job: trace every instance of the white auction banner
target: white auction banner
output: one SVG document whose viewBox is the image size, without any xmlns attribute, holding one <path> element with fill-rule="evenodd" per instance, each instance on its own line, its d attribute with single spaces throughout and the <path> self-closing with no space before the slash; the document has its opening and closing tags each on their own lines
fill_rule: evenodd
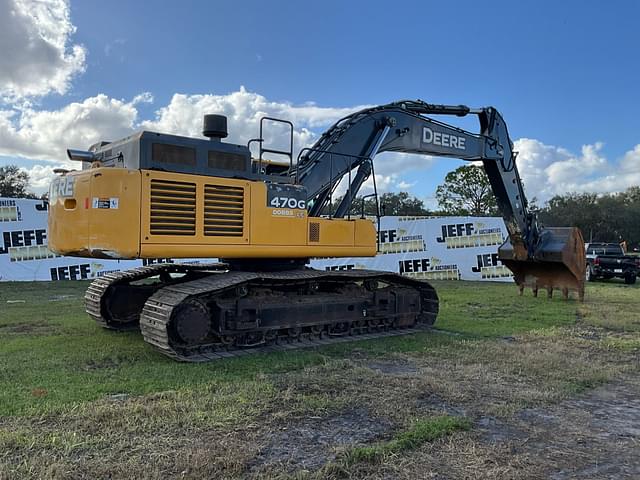
<svg viewBox="0 0 640 480">
<path fill-rule="evenodd" d="M 318 269 L 333 270 L 367 269 L 389 271 L 420 279 L 512 281 L 512 274 L 497 258 L 498 247 L 505 241 L 508 235 L 503 219 L 498 217 L 390 217 L 381 217 L 378 235 L 379 253 L 376 257 L 318 259 L 311 262 L 311 266 Z"/>
<path fill-rule="evenodd" d="M 375 257 L 317 259 L 311 260 L 311 266 L 318 269 L 333 270 L 368 269 L 390 271 L 421 279 L 477 280 L 511 281 L 511 272 L 497 260 L 497 249 L 508 236 L 502 219 L 493 217 L 382 217 L 378 235 L 380 253 Z M 149 264 L 175 261 L 168 259 L 138 260 L 108 260 L 58 256 L 48 250 L 47 220 L 48 204 L 42 200 L 0 198 L 0 281 L 49 281 L 95 279 L 107 273 Z M 180 259 L 176 261 L 192 261 L 196 259 Z M 208 262 L 216 259 L 201 259 Z"/>
<path fill-rule="evenodd" d="M 48 281 L 93 279 L 110 272 L 127 269 L 158 261 L 136 260 L 108 260 L 58 256 L 48 249 L 47 217 L 48 213 L 48 202 L 40 200 L 4 198 L 0 196 L 0 281 Z"/>
</svg>

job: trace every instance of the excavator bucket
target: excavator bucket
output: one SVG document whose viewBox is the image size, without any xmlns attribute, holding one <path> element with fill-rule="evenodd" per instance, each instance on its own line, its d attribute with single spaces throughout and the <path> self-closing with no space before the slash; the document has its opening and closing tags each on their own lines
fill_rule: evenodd
<svg viewBox="0 0 640 480">
<path fill-rule="evenodd" d="M 583 238 L 580 229 L 573 227 L 551 227 L 542 229 L 540 234 L 541 242 L 531 259 L 523 243 L 516 241 L 512 242 L 510 238 L 498 249 L 498 258 L 514 273 L 514 279 L 522 294 L 525 287 L 531 287 L 536 297 L 539 289 L 546 289 L 548 297 L 552 297 L 554 288 L 560 290 L 564 298 L 568 298 L 570 290 L 576 292 L 580 301 L 584 300 L 585 276 L 586 263 Z"/>
</svg>

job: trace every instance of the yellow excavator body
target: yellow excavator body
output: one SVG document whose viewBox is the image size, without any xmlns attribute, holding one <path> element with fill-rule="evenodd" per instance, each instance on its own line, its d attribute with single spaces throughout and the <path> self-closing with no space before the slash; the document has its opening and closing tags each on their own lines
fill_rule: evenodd
<svg viewBox="0 0 640 480">
<path fill-rule="evenodd" d="M 297 258 L 375 256 L 377 247 L 375 226 L 371 220 L 358 218 L 346 219 L 309 217 L 305 208 L 272 207 L 267 204 L 267 191 L 265 182 L 156 171 L 103 168 L 70 172 L 56 180 L 51 191 L 49 225 L 50 248 L 63 255 L 112 259 L 157 258 Z"/>
<path fill-rule="evenodd" d="M 506 124 L 495 108 L 472 109 L 463 105 L 434 105 L 419 101 L 401 101 L 357 111 L 335 123 L 311 148 L 302 149 L 295 163 L 293 157 L 293 123 L 265 116 L 260 122 L 260 136 L 244 145 L 221 142 L 228 135 L 226 116 L 204 115 L 203 133 L 209 140 L 143 131 L 113 142 L 100 142 L 85 150 L 68 150 L 69 159 L 84 162 L 82 171 L 63 171 L 50 187 L 49 244 L 52 251 L 62 255 L 110 259 L 165 258 L 217 258 L 218 263 L 167 263 L 108 273 L 94 280 L 85 294 L 85 311 L 103 327 L 116 330 L 139 329 L 145 340 L 169 357 L 184 361 L 206 361 L 245 353 L 244 348 L 288 348 L 329 343 L 361 334 L 364 338 L 401 334 L 434 325 L 439 309 L 438 295 L 428 282 L 389 272 L 358 270 L 339 272 L 314 270 L 305 266 L 309 259 L 327 257 L 371 257 L 377 254 L 376 228 L 371 220 L 349 216 L 354 200 L 367 178 L 375 178 L 373 160 L 381 152 L 402 152 L 481 161 L 510 235 L 498 251 L 498 257 L 514 274 L 514 280 L 522 289 L 560 289 L 566 298 L 571 290 L 584 297 L 585 263 L 583 241 L 578 228 L 544 228 L 538 224 L 535 212 L 529 211 Z M 481 131 L 478 135 L 433 119 L 426 115 L 462 115 L 478 115 Z M 275 122 L 289 131 L 289 150 L 279 150 L 267 142 L 262 134 L 265 122 Z M 263 153 L 288 156 L 288 165 L 263 159 Z M 334 206 L 335 194 L 344 179 L 348 189 Z M 251 143 L 259 147 L 258 160 L 251 159 Z"/>
</svg>

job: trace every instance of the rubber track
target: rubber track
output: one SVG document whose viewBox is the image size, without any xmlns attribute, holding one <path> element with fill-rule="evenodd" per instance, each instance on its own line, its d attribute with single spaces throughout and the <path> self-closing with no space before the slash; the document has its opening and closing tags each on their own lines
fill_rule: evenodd
<svg viewBox="0 0 640 480">
<path fill-rule="evenodd" d="M 399 275 L 379 271 L 353 270 L 346 272 L 324 271 L 308 269 L 282 272 L 251 272 L 233 271 L 222 274 L 213 274 L 204 278 L 180 284 L 163 287 L 154 293 L 146 302 L 140 316 L 140 329 L 145 341 L 157 348 L 163 354 L 178 361 L 193 362 L 202 362 L 263 352 L 285 351 L 351 341 L 411 334 L 430 329 L 430 324 L 419 325 L 409 328 L 397 329 L 363 334 L 313 338 L 308 334 L 285 344 L 277 343 L 262 346 L 227 349 L 218 345 L 206 345 L 178 352 L 170 344 L 167 329 L 174 308 L 188 297 L 214 293 L 248 281 L 264 280 L 272 282 L 284 282 L 305 280 L 309 281 L 319 279 L 348 281 L 353 280 L 374 279 L 418 287 L 425 286 L 433 292 L 435 299 L 422 299 L 432 303 L 431 308 L 432 324 L 438 311 L 438 303 L 435 291 L 427 282 L 413 280 Z"/>
<path fill-rule="evenodd" d="M 137 323 L 128 323 L 124 325 L 116 323 L 111 323 L 102 316 L 102 299 L 110 286 L 119 283 L 126 283 L 138 281 L 158 275 L 163 272 L 174 272 L 190 270 L 219 270 L 226 267 L 226 264 L 216 263 L 209 264 L 160 264 L 138 267 L 123 271 L 109 273 L 94 280 L 88 287 L 84 297 L 85 309 L 88 315 L 104 328 L 121 331 L 135 330 L 139 329 Z M 159 289 L 163 286 L 159 284 Z"/>
</svg>

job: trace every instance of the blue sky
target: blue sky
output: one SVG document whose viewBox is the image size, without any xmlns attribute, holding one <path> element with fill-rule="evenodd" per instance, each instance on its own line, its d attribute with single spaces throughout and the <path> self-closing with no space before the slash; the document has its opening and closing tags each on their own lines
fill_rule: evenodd
<svg viewBox="0 0 640 480">
<path fill-rule="evenodd" d="M 343 2 L 148 2 L 51 0 L 38 19 L 19 14 L 22 0 L 0 0 L 0 9 L 14 12 L 13 18 L 0 14 L 5 21 L 33 23 L 22 32 L 0 35 L 0 51 L 21 51 L 20 35 L 48 32 L 44 40 L 56 45 L 51 56 L 29 49 L 20 56 L 24 76 L 8 74 L 12 58 L 0 62 L 0 139 L 0 162 L 17 162 L 32 173 L 37 188 L 45 184 L 65 142 L 87 141 L 100 134 L 127 134 L 127 129 L 164 128 L 179 133 L 194 133 L 195 126 L 175 125 L 189 114 L 200 122 L 201 109 L 219 105 L 227 113 L 244 111 L 251 118 L 258 108 L 295 117 L 301 131 L 296 140 L 312 142 L 334 119 L 353 108 L 405 98 L 475 106 L 494 105 L 503 113 L 521 156 L 520 167 L 529 195 L 544 199 L 569 190 L 617 191 L 640 182 L 640 110 L 637 21 L 640 16 L 640 3 L 631 0 L 608 4 L 593 1 L 541 2 Z M 382 184 L 389 190 L 405 189 L 428 200 L 446 172 L 458 166 L 457 161 L 391 157 L 380 175 L 388 177 Z M 229 120 L 241 141 L 255 135 L 254 122 Z M 28 71 L 52 76 L 48 85 L 36 85 Z M 45 118 L 66 125 L 63 131 L 47 131 Z M 318 111 L 304 113 L 303 108 L 312 102 Z M 184 94 L 179 106 L 174 94 Z M 31 70 L 23 67 L 32 60 Z"/>
</svg>

